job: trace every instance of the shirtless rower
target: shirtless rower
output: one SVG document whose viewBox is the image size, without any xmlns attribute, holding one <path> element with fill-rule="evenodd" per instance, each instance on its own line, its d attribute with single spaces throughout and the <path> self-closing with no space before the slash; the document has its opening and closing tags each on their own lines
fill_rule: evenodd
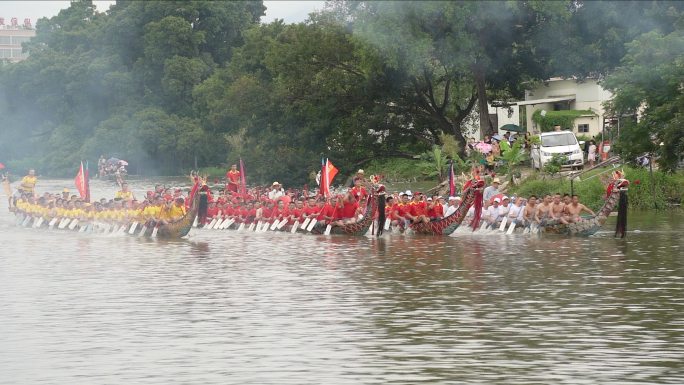
<svg viewBox="0 0 684 385">
<path fill-rule="evenodd" d="M 595 215 L 595 213 L 584 205 L 579 203 L 578 195 L 573 195 L 571 204 L 565 206 L 565 212 L 568 217 L 569 223 L 577 223 L 581 218 L 581 212 L 584 211 L 588 212 L 591 215 Z"/>
<path fill-rule="evenodd" d="M 537 198 L 535 195 L 531 195 L 529 198 L 524 210 L 523 211 L 523 224 L 526 226 L 531 225 L 534 220 L 535 215 L 537 210 Z"/>
<path fill-rule="evenodd" d="M 565 204 L 561 202 L 562 198 L 561 193 L 556 193 L 553 198 L 553 202 L 551 206 L 551 212 L 550 212 L 552 220 L 557 221 L 564 224 L 568 224 L 567 216 L 565 214 Z"/>
<path fill-rule="evenodd" d="M 549 219 L 549 214 L 551 210 L 552 199 L 550 194 L 546 194 L 544 197 L 543 202 L 539 204 L 535 213 L 534 217 L 536 224 L 542 224 L 542 222 L 547 223 Z"/>
</svg>

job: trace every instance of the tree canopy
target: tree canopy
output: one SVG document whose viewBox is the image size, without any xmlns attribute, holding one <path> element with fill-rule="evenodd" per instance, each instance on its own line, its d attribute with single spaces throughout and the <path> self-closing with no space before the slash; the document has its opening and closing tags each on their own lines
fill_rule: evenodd
<svg viewBox="0 0 684 385">
<path fill-rule="evenodd" d="M 129 160 L 138 174 L 164 174 L 186 172 L 195 166 L 219 166 L 236 162 L 241 157 L 248 166 L 250 182 L 258 183 L 277 180 L 290 184 L 305 184 L 324 156 L 334 160 L 343 177 L 370 160 L 397 157 L 412 159 L 442 143 L 445 134 L 454 139 L 462 156 L 468 123 L 476 123 L 484 134 L 494 130 L 487 111 L 487 102 L 521 99 L 529 85 L 558 75 L 575 79 L 598 78 L 616 95 L 612 108 L 621 113 L 634 113 L 644 106 L 642 121 L 625 130 L 624 142 L 652 136 L 665 143 L 656 150 L 670 170 L 675 166 L 682 149 L 681 126 L 681 16 L 684 6 L 681 2 L 622 1 L 496 2 L 332 1 L 302 24 L 286 24 L 281 20 L 260 24 L 265 8 L 261 1 L 119 1 L 103 14 L 89 1 L 74 2 L 55 17 L 38 20 L 35 38 L 23 45 L 31 56 L 19 63 L 0 64 L 0 112 L 3 119 L 0 152 L 4 160 L 30 159 L 44 163 L 41 173 L 56 176 L 71 175 L 79 160 L 96 159 L 102 154 Z"/>
</svg>

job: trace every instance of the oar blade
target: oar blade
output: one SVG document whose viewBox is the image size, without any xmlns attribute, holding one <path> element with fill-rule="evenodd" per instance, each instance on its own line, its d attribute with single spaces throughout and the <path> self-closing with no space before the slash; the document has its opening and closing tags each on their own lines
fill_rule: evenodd
<svg viewBox="0 0 684 385">
<path fill-rule="evenodd" d="M 291 230 L 291 234 L 295 234 L 299 225 L 299 222 L 295 222 Z"/>
<path fill-rule="evenodd" d="M 516 226 L 516 220 L 514 220 L 511 224 L 506 232 L 507 235 L 511 235 L 513 232 Z"/>
<path fill-rule="evenodd" d="M 499 231 L 505 231 L 507 223 L 507 217 L 503 217 L 501 223 L 499 227 Z"/>
<path fill-rule="evenodd" d="M 311 232 L 317 222 L 317 219 L 312 219 L 307 228 L 305 229 L 309 232 Z"/>
</svg>

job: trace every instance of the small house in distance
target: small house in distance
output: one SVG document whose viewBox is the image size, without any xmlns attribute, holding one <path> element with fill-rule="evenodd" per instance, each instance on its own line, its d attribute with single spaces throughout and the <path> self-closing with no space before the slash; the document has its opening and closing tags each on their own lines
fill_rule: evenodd
<svg viewBox="0 0 684 385">
<path fill-rule="evenodd" d="M 617 120 L 613 120 L 611 116 L 606 116 L 602 103 L 612 99 L 612 94 L 601 87 L 595 79 L 588 79 L 582 83 L 578 83 L 573 79 L 552 78 L 546 84 L 540 83 L 535 89 L 526 91 L 525 101 L 517 101 L 518 108 L 526 108 L 525 114 L 526 118 L 524 122 L 526 131 L 533 132 L 542 130 L 538 123 L 532 119 L 536 110 L 555 111 L 586 111 L 577 115 L 572 127 L 562 127 L 562 129 L 569 128 L 577 135 L 595 136 L 610 129 L 612 124 L 617 124 Z"/>
</svg>

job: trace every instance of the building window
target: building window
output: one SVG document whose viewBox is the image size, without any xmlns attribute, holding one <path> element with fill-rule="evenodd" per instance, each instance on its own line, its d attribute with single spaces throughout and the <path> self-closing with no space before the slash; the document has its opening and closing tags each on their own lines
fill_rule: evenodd
<svg viewBox="0 0 684 385">
<path fill-rule="evenodd" d="M 10 45 L 11 43 L 10 36 L 0 36 L 0 44 L 3 45 Z"/>
<path fill-rule="evenodd" d="M 579 124 L 578 127 L 578 133 L 588 133 L 589 131 L 589 125 L 587 124 Z"/>
<path fill-rule="evenodd" d="M 11 50 L 9 49 L 0 49 L 0 58 L 7 58 L 11 57 Z"/>
<path fill-rule="evenodd" d="M 21 45 L 21 43 L 26 42 L 27 42 L 31 39 L 30 38 L 29 36 L 13 36 L 11 37 L 12 45 Z"/>
</svg>

